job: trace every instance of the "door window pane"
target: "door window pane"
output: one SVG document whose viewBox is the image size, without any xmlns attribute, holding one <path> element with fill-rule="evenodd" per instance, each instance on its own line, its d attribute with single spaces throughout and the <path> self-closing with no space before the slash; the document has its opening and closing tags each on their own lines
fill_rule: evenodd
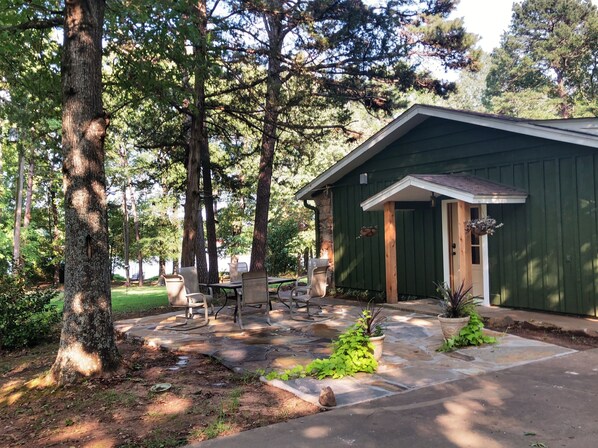
<svg viewBox="0 0 598 448">
<path fill-rule="evenodd" d="M 472 265 L 481 265 L 481 254 L 480 241 L 480 237 L 473 234 L 472 231 L 471 236 Z M 480 216 L 480 207 L 471 207 L 470 212 L 471 210 L 471 219 L 478 219 Z"/>
</svg>

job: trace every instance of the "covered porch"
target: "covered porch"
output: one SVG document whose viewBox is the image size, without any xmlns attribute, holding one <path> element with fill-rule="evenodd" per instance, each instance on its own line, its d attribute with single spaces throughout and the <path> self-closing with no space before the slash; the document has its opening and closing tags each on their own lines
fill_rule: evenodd
<svg viewBox="0 0 598 448">
<path fill-rule="evenodd" d="M 361 206 L 364 211 L 384 211 L 384 236 L 386 293 L 387 303 L 397 303 L 399 294 L 397 252 L 397 228 L 395 215 L 397 210 L 411 210 L 442 206 L 442 248 L 444 281 L 452 287 L 464 283 L 465 287 L 473 287 L 473 294 L 483 297 L 483 305 L 489 305 L 489 260 L 487 236 L 473 236 L 466 228 L 467 221 L 487 216 L 487 204 L 522 204 L 526 202 L 527 192 L 513 187 L 468 174 L 413 174 L 406 177 L 362 202 Z"/>
</svg>

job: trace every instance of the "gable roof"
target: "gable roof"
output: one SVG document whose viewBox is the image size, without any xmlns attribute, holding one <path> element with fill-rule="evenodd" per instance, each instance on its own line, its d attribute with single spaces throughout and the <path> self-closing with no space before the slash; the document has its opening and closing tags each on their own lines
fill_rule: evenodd
<svg viewBox="0 0 598 448">
<path fill-rule="evenodd" d="M 528 120 L 496 115 L 451 109 L 434 106 L 420 105 L 414 105 L 339 161 L 310 182 L 296 193 L 296 199 L 301 200 L 310 199 L 313 193 L 335 182 L 379 153 L 392 143 L 426 120 L 431 117 L 439 118 L 531 136 L 596 148 L 598 148 L 598 118 L 562 120 Z"/>
<path fill-rule="evenodd" d="M 388 202 L 409 201 L 430 201 L 430 193 L 432 193 L 465 201 L 471 204 L 509 204 L 524 203 L 527 197 L 527 192 L 513 187 L 475 176 L 466 174 L 415 174 L 407 176 L 385 189 L 367 199 L 360 204 L 364 211 L 376 211 L 384 209 L 384 204 Z"/>
</svg>

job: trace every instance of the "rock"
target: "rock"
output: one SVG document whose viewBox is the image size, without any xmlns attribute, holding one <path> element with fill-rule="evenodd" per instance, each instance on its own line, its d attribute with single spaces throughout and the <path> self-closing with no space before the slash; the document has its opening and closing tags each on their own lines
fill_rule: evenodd
<svg viewBox="0 0 598 448">
<path fill-rule="evenodd" d="M 320 405 L 327 407 L 333 407 L 337 405 L 335 395 L 331 387 L 327 386 L 327 387 L 323 388 L 320 393 L 319 400 Z"/>
</svg>

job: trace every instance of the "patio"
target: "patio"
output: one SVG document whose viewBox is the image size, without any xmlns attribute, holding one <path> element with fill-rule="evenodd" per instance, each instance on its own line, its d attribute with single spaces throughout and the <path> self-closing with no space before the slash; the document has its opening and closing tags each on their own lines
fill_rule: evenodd
<svg viewBox="0 0 598 448">
<path fill-rule="evenodd" d="M 498 344 L 464 349 L 450 353 L 435 352 L 443 340 L 436 317 L 402 311 L 387 307 L 383 312 L 387 316 L 384 354 L 377 373 L 372 375 L 363 374 L 338 380 L 317 380 L 310 378 L 287 381 L 273 380 L 267 384 L 287 390 L 305 400 L 317 405 L 320 390 L 329 384 L 335 392 L 338 406 L 350 405 L 407 391 L 568 354 L 574 350 L 511 335 L 489 332 L 498 338 Z M 305 321 L 291 320 L 288 309 L 277 302 L 271 314 L 272 327 L 266 324 L 263 314 L 247 315 L 244 332 L 232 321 L 232 308 L 225 308 L 217 320 L 211 317 L 207 326 L 181 331 L 175 327 L 177 312 L 115 322 L 115 330 L 126 337 L 141 340 L 148 345 L 190 353 L 198 353 L 214 357 L 228 367 L 239 372 L 262 370 L 284 370 L 330 354 L 330 341 L 355 322 L 361 308 L 354 302 L 328 299 L 322 313 L 330 319 L 323 321 Z"/>
</svg>

